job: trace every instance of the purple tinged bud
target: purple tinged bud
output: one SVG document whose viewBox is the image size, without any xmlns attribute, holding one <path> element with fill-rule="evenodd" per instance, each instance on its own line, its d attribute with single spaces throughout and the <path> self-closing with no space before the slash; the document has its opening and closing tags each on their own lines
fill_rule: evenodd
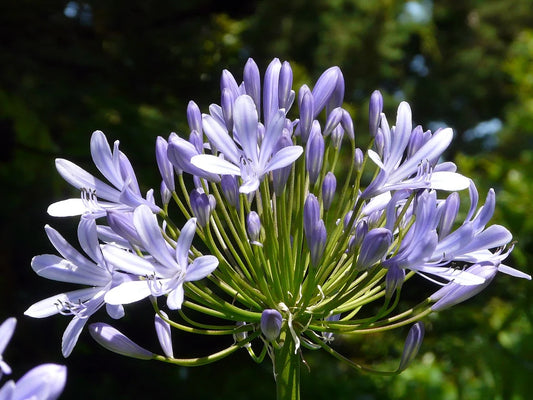
<svg viewBox="0 0 533 400">
<path fill-rule="evenodd" d="M 344 78 L 342 72 L 339 68 L 335 87 L 326 105 L 326 114 L 328 115 L 334 108 L 341 107 L 343 102 L 345 89 L 345 83 Z"/>
<path fill-rule="evenodd" d="M 289 63 L 285 61 L 282 65 L 280 73 L 279 82 L 278 92 L 279 98 L 279 108 L 283 108 L 287 111 L 291 106 L 294 99 L 294 92 L 292 91 L 293 75 L 292 70 Z"/>
<path fill-rule="evenodd" d="M 381 93 L 376 89 L 372 94 L 370 99 L 369 110 L 369 126 L 371 136 L 376 136 L 378 129 L 383 108 L 383 99 Z"/>
<path fill-rule="evenodd" d="M 167 154 L 169 161 L 176 167 L 194 176 L 198 176 L 209 180 L 219 182 L 220 178 L 218 175 L 206 172 L 203 170 L 192 165 L 190 161 L 192 157 L 201 154 L 192 143 L 175 135 L 170 137 L 169 140 Z"/>
<path fill-rule="evenodd" d="M 189 101 L 187 109 L 187 118 L 189 127 L 191 131 L 195 130 L 201 134 L 202 132 L 202 119 L 200 110 L 197 104 L 193 101 Z"/>
<path fill-rule="evenodd" d="M 306 199 L 304 206 L 304 229 L 306 236 L 311 235 L 314 229 L 320 218 L 320 205 L 318 200 L 315 195 L 309 194 Z"/>
<path fill-rule="evenodd" d="M 203 142 L 203 138 L 202 134 L 198 131 L 196 130 L 192 130 L 189 136 L 189 142 L 194 145 L 194 146 L 198 153 L 199 154 L 203 153 L 203 147 L 204 143 Z"/>
<path fill-rule="evenodd" d="M 328 115 L 325 127 L 323 131 L 323 136 L 327 137 L 339 124 L 341 121 L 343 114 L 343 109 L 339 107 L 333 109 L 329 115 Z"/>
<path fill-rule="evenodd" d="M 167 152 L 168 148 L 168 144 L 166 140 L 161 137 L 157 137 L 156 142 L 156 159 L 159 171 L 167 189 L 171 191 L 171 192 L 175 191 L 174 172 L 173 165 L 168 159 Z"/>
<path fill-rule="evenodd" d="M 256 106 L 258 114 L 260 114 L 261 83 L 260 80 L 260 73 L 257 65 L 253 59 L 249 58 L 244 68 L 244 72 L 243 76 L 245 91 L 253 100 Z"/>
<path fill-rule="evenodd" d="M 336 108 L 342 104 L 342 98 L 341 100 L 341 104 L 338 104 L 338 99 L 341 93 L 341 88 L 337 86 L 339 79 L 343 79 L 339 68 L 335 66 L 328 69 L 322 73 L 315 85 L 312 92 L 314 100 L 314 113 L 313 117 L 315 118 L 326 105 L 331 106 L 337 103 Z M 342 96 L 343 94 L 343 88 L 342 90 Z"/>
<path fill-rule="evenodd" d="M 162 202 L 164 205 L 168 205 L 172 197 L 172 193 L 167 187 L 164 181 L 162 181 L 161 184 L 160 189 L 160 193 L 162 201 Z"/>
<path fill-rule="evenodd" d="M 341 124 L 344 130 L 348 135 L 351 141 L 355 139 L 354 126 L 352 118 L 349 112 L 343 109 Z"/>
<path fill-rule="evenodd" d="M 224 89 L 228 89 L 231 93 L 233 96 L 233 98 L 236 98 L 241 94 L 237 83 L 231 72 L 227 70 L 223 70 L 221 78 L 221 89 L 220 87 L 222 94 L 224 91 Z"/>
<path fill-rule="evenodd" d="M 268 341 L 272 341 L 278 338 L 279 334 L 280 334 L 283 321 L 282 315 L 277 310 L 273 309 L 265 309 L 261 315 L 261 319 L 260 324 L 262 333 Z"/>
<path fill-rule="evenodd" d="M 205 227 L 209 221 L 210 216 L 213 209 L 210 202 L 209 196 L 200 189 L 194 189 L 190 195 L 190 203 L 193 214 L 197 219 L 198 224 L 202 227 Z"/>
<path fill-rule="evenodd" d="M 110 228 L 117 234 L 131 243 L 142 247 L 141 241 L 138 234 L 133 222 L 133 212 L 123 212 L 108 210 L 107 213 L 107 222 Z"/>
<path fill-rule="evenodd" d="M 358 172 L 362 168 L 364 160 L 364 156 L 362 151 L 360 148 L 356 148 L 355 150 L 355 154 L 354 159 L 355 168 Z"/>
<path fill-rule="evenodd" d="M 227 128 L 228 132 L 233 132 L 233 105 L 235 100 L 230 90 L 225 88 L 222 92 L 221 104 L 224 121 Z"/>
<path fill-rule="evenodd" d="M 173 358 L 173 348 L 171 334 L 171 328 L 169 324 L 159 315 L 155 313 L 155 321 L 154 319 L 156 333 L 160 344 L 163 351 L 165 355 L 169 358 Z M 162 311 L 160 311 L 163 316 L 168 319 L 168 316 Z"/>
<path fill-rule="evenodd" d="M 412 326 L 409 331 L 405 342 L 403 351 L 398 371 L 404 371 L 408 366 L 414 359 L 418 353 L 422 343 L 424 336 L 425 328 L 424 330 L 424 325 L 420 320 Z"/>
<path fill-rule="evenodd" d="M 349 224 L 353 214 L 353 211 L 351 210 L 346 213 L 346 214 L 343 221 L 344 230 L 350 230 L 351 232 L 352 226 L 349 226 Z"/>
<path fill-rule="evenodd" d="M 153 353 L 141 347 L 132 341 L 119 331 L 107 324 L 103 323 L 94 323 L 89 326 L 89 333 L 97 343 L 108 350 L 126 356 L 145 360 L 152 359 Z"/>
<path fill-rule="evenodd" d="M 388 269 L 385 280 L 386 282 L 386 298 L 390 299 L 393 295 L 396 290 L 401 288 L 405 279 L 405 270 L 401 268 L 397 265 L 393 263 Z"/>
<path fill-rule="evenodd" d="M 444 203 L 442 212 L 438 228 L 439 238 L 443 238 L 447 236 L 450 232 L 452 228 L 458 213 L 460 204 L 459 194 L 456 192 L 452 192 L 448 197 Z"/>
<path fill-rule="evenodd" d="M 323 205 L 325 210 L 329 209 L 332 203 L 335 194 L 336 186 L 336 177 L 331 171 L 326 174 L 323 181 L 322 188 Z"/>
<path fill-rule="evenodd" d="M 425 142 L 424 141 L 424 133 L 421 126 L 417 125 L 413 130 L 410 136 L 407 148 L 407 151 L 406 158 L 409 158 L 413 156 L 422 146 Z"/>
<path fill-rule="evenodd" d="M 331 134 L 331 138 L 332 144 L 335 149 L 339 149 L 342 143 L 342 141 L 344 134 L 344 129 L 339 125 L 335 128 L 334 128 Z"/>
<path fill-rule="evenodd" d="M 498 270 L 496 266 L 491 262 L 485 261 L 473 265 L 465 270 L 468 272 L 486 280 L 484 282 L 478 285 L 461 285 L 452 281 L 433 294 L 429 299 L 437 302 L 430 308 L 434 311 L 441 311 L 460 303 L 476 295 L 488 286 L 495 276 Z"/>
<path fill-rule="evenodd" d="M 300 88 L 299 95 L 299 101 L 300 121 L 298 126 L 301 138 L 303 144 L 306 144 L 308 140 L 312 126 L 314 117 L 314 101 L 313 96 L 309 88 L 305 84 Z"/>
<path fill-rule="evenodd" d="M 249 238 L 251 242 L 258 242 L 260 236 L 261 228 L 261 224 L 259 216 L 255 211 L 251 211 L 247 216 L 247 231 Z"/>
<path fill-rule="evenodd" d="M 307 235 L 308 246 L 309 246 L 311 257 L 311 264 L 316 267 L 319 263 L 321 259 L 325 249 L 327 237 L 327 232 L 325 226 L 324 221 L 320 219 L 312 231 L 311 235 Z"/>
<path fill-rule="evenodd" d="M 291 171 L 292 165 L 272 171 L 273 185 L 274 191 L 277 196 L 280 196 L 284 190 Z M 276 153 L 283 148 L 294 145 L 293 144 L 289 133 L 285 128 L 282 134 L 275 147 L 274 153 Z"/>
<path fill-rule="evenodd" d="M 268 66 L 264 77 L 263 96 L 263 105 L 264 125 L 268 126 L 271 118 L 276 114 L 279 109 L 279 104 L 278 100 L 279 96 L 279 78 L 281 67 L 281 63 L 277 57 Z"/>
<path fill-rule="evenodd" d="M 392 241 L 392 234 L 388 229 L 382 228 L 376 228 L 371 230 L 367 233 L 362 241 L 360 250 L 357 262 L 357 266 L 361 269 L 367 269 L 373 266 L 377 262 L 381 260 L 387 253 Z"/>
<path fill-rule="evenodd" d="M 222 191 L 228 203 L 238 210 L 240 205 L 239 200 L 239 184 L 236 176 L 228 175 L 223 175 L 221 178 L 221 183 Z"/>
<path fill-rule="evenodd" d="M 355 244 L 359 247 L 361 244 L 364 238 L 367 234 L 369 229 L 368 224 L 366 220 L 361 220 L 357 225 L 355 229 L 354 240 L 355 238 Z"/>
<path fill-rule="evenodd" d="M 320 174 L 322 168 L 325 148 L 324 138 L 320 132 L 319 122 L 314 121 L 313 126 L 309 140 L 307 144 L 305 152 L 306 160 L 306 168 L 308 172 L 310 184 L 313 185 L 317 180 Z"/>
</svg>

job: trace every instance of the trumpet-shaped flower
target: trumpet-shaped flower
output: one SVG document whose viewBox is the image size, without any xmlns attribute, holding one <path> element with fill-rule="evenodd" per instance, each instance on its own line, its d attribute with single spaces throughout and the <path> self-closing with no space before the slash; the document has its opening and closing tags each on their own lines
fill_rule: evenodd
<svg viewBox="0 0 533 400">
<path fill-rule="evenodd" d="M 82 197 L 69 199 L 57 202 L 49 206 L 48 211 L 50 215 L 59 217 L 80 215 L 84 213 L 89 212 L 99 217 L 103 216 L 108 209 L 129 210 L 141 204 L 146 204 L 155 212 L 159 212 L 160 208 L 154 204 L 152 191 L 148 192 L 146 200 L 142 195 L 133 169 L 127 157 L 118 149 L 119 141 L 115 142 L 112 152 L 103 131 L 95 131 L 92 135 L 90 144 L 92 158 L 97 168 L 111 184 L 110 185 L 102 181 L 75 164 L 65 159 L 56 159 L 56 167 L 60 175 L 71 185 L 82 191 Z"/>
<path fill-rule="evenodd" d="M 105 297 L 106 302 L 117 305 L 126 304 L 140 300 L 150 295 L 157 296 L 168 295 L 167 304 L 170 309 L 180 309 L 185 295 L 183 286 L 185 282 L 200 280 L 206 277 L 218 267 L 218 258 L 209 255 L 195 258 L 191 264 L 188 260 L 188 255 L 196 229 L 196 218 L 190 219 L 184 226 L 174 247 L 165 240 L 157 221 L 156 217 L 147 206 L 142 205 L 135 210 L 133 218 L 135 227 L 139 235 L 144 250 L 152 256 L 148 258 L 144 258 L 124 249 L 110 245 L 104 246 L 104 253 L 107 259 L 119 269 L 134 274 L 146 275 L 147 280 L 125 282 L 117 286 L 107 293 Z"/>
<path fill-rule="evenodd" d="M 234 175 L 242 177 L 242 184 L 238 190 L 242 193 L 252 193 L 259 187 L 260 182 L 268 172 L 286 167 L 291 164 L 302 154 L 303 150 L 301 146 L 289 146 L 281 148 L 274 154 L 275 145 L 281 137 L 285 121 L 285 112 L 281 109 L 276 112 L 266 129 L 262 143 L 258 146 L 258 114 L 253 99 L 247 95 L 241 95 L 234 102 L 233 119 L 235 134 L 238 138 L 238 142 L 230 137 L 227 130 L 210 115 L 203 115 L 203 126 L 204 132 L 214 146 L 225 158 L 212 155 L 197 155 L 191 158 L 191 163 L 198 168 L 210 173 L 224 175 Z"/>
<path fill-rule="evenodd" d="M 65 358 L 70 355 L 88 318 L 105 304 L 104 295 L 111 288 L 129 277 L 111 268 L 104 258 L 98 240 L 95 220 L 90 217 L 82 217 L 78 229 L 78 236 L 81 247 L 91 259 L 86 258 L 72 246 L 54 229 L 49 226 L 44 227 L 50 241 L 62 257 L 49 254 L 40 255 L 33 258 L 32 263 L 33 270 L 40 276 L 57 281 L 73 283 L 90 286 L 86 288 L 55 295 L 34 304 L 25 311 L 26 315 L 37 318 L 43 318 L 59 313 L 65 315 L 73 315 L 73 318 L 65 330 L 62 341 L 62 351 Z M 113 318 L 121 318 L 124 314 L 123 306 L 110 305 L 106 307 L 109 315 Z"/>
</svg>

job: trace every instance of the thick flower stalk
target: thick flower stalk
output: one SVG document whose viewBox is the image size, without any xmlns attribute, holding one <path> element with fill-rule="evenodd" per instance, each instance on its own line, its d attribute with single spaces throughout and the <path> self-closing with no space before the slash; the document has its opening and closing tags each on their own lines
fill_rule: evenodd
<svg viewBox="0 0 533 400">
<path fill-rule="evenodd" d="M 251 58 L 246 64 L 240 84 L 229 71 L 222 72 L 220 105 L 212 104 L 204 115 L 193 101 L 186 110 L 190 131 L 156 139 L 156 161 L 162 177 L 160 206 L 151 192 L 142 197 L 131 165 L 116 143 L 112 151 L 101 132 L 94 132 L 90 145 L 95 164 L 110 185 L 64 159 L 55 162 L 61 175 L 82 193 L 79 200 L 71 199 L 51 205 L 49 213 L 59 216 L 82 214 L 79 237 L 81 247 L 93 261 L 86 259 L 50 228 L 46 228 L 51 241 L 62 256 L 36 256 L 32 267 L 43 277 L 91 286 L 47 299 L 31 307 L 26 314 L 41 317 L 58 313 L 74 315 L 75 331 L 66 336 L 67 350 L 71 350 L 87 318 L 104 304 L 115 318 L 123 305 L 149 298 L 156 313 L 155 327 L 162 349 L 161 354 L 141 347 L 107 324 L 97 322 L 88 328 L 95 341 L 113 352 L 141 359 L 153 359 L 184 366 L 209 364 L 243 348 L 259 363 L 268 355 L 273 362 L 278 398 L 299 398 L 299 372 L 304 350 L 323 350 L 361 371 L 391 374 L 401 373 L 416 356 L 424 334 L 422 320 L 427 315 L 461 302 L 483 290 L 498 272 L 530 280 L 530 276 L 502 263 L 512 249 L 510 232 L 502 226 L 488 224 L 495 207 L 495 191 L 489 190 L 484 206 L 478 207 L 478 193 L 473 181 L 457 172 L 455 164 L 440 161 L 454 134 L 449 127 L 432 132 L 413 126 L 409 104 L 399 104 L 395 126 L 390 126 L 383 112 L 383 99 L 377 90 L 371 96 L 369 116 L 372 145 L 365 151 L 359 147 L 350 115 L 343 107 L 344 81 L 340 68 L 332 67 L 323 73 L 311 90 L 306 84 L 294 91 L 291 66 L 274 58 L 261 81 L 258 67 Z M 397 370 L 377 372 L 338 353 L 330 343 L 340 335 L 361 334 L 385 331 L 411 325 Z M 226 335 L 235 339 L 233 344 L 215 353 L 191 359 L 180 358 L 172 346 L 171 328 L 199 334 Z M 402 292 L 417 291 L 415 273 L 435 283 L 435 293 L 407 309 L 399 307 Z M 461 219 L 459 193 L 463 191 L 471 197 L 467 218 Z M 172 220 L 178 210 L 186 222 L 182 228 Z M 189 311 L 207 315 L 210 321 L 192 319 Z M 250 343 L 257 340 L 262 350 Z"/>
</svg>

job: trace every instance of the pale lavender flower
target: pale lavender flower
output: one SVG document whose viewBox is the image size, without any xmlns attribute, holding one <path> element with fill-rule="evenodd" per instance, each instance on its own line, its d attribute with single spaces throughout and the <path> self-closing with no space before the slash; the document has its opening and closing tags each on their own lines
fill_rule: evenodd
<svg viewBox="0 0 533 400">
<path fill-rule="evenodd" d="M 268 341 L 272 341 L 278 338 L 280 333 L 283 320 L 282 316 L 278 310 L 272 309 L 264 309 L 261 315 L 261 320 L 260 324 L 261 330 L 263 334 Z"/>
<path fill-rule="evenodd" d="M 90 260 L 81 254 L 64 239 L 58 232 L 49 226 L 44 227 L 50 241 L 56 249 L 63 257 L 47 254 L 34 257 L 31 266 L 37 274 L 48 279 L 90 286 L 86 288 L 55 295 L 34 304 L 25 311 L 25 315 L 37 318 L 43 318 L 59 313 L 65 315 L 73 315 L 73 318 L 65 330 L 62 340 L 62 353 L 66 358 L 70 355 L 87 320 L 92 315 L 105 304 L 104 296 L 111 288 L 120 283 L 131 278 L 113 269 L 105 260 L 98 241 L 96 226 L 94 218 L 82 217 L 78 229 L 78 236 L 81 247 L 90 258 Z M 124 315 L 123 306 L 106 304 L 106 310 L 111 317 L 117 319 Z M 147 210 L 152 213 L 151 209 L 146 205 Z"/>
<path fill-rule="evenodd" d="M 153 359 L 154 354 L 138 345 L 119 331 L 108 324 L 102 323 L 94 323 L 89 326 L 89 331 L 94 340 L 103 347 L 115 353 L 130 357 L 145 360 Z"/>
<path fill-rule="evenodd" d="M 65 386 L 67 371 L 65 366 L 54 364 L 42 364 L 30 370 L 15 383 L 14 381 L 7 381 L 0 390 L 0 399 L 5 400 L 55 400 L 60 396 Z"/>
<path fill-rule="evenodd" d="M 107 259 L 119 269 L 134 274 L 139 274 L 150 278 L 146 280 L 125 282 L 114 288 L 106 294 L 105 301 L 111 304 L 126 304 L 140 300 L 151 295 L 155 296 L 168 295 L 167 304 L 170 309 L 180 309 L 184 299 L 184 283 L 205 278 L 218 267 L 218 260 L 213 256 L 201 256 L 194 259 L 190 264 L 188 260 L 188 255 L 196 229 L 196 218 L 190 219 L 183 227 L 175 247 L 171 246 L 164 238 L 155 215 L 146 206 L 140 206 L 134 212 L 133 220 L 144 250 L 151 256 L 150 258 L 140 257 L 136 254 L 114 246 L 104 246 L 104 253 Z"/>
<path fill-rule="evenodd" d="M 11 339 L 15 329 L 16 325 L 16 318 L 7 318 L 0 326 L 0 379 L 2 376 L 2 374 L 10 374 L 11 370 L 10 366 L 3 360 L 3 353 L 8 344 Z"/>
<path fill-rule="evenodd" d="M 87 212 L 91 213 L 98 217 L 104 216 L 106 211 L 110 209 L 125 210 L 131 210 L 141 204 L 147 205 L 155 213 L 162 210 L 153 203 L 151 190 L 144 199 L 140 191 L 134 171 L 128 159 L 118 148 L 119 142 L 114 143 L 113 151 L 111 151 L 106 136 L 100 131 L 95 131 L 91 137 L 90 145 L 92 158 L 96 167 L 111 184 L 105 183 L 70 161 L 63 159 L 56 159 L 56 167 L 60 175 L 71 185 L 82 191 L 82 198 L 74 198 L 56 202 L 49 206 L 48 211 L 50 215 L 59 217 L 80 215 Z"/>
<path fill-rule="evenodd" d="M 401 102 L 398 108 L 396 127 L 389 128 L 386 117 L 382 114 L 380 120 L 380 126 L 376 135 L 376 145 L 379 141 L 377 137 L 382 137 L 383 148 L 377 147 L 378 152 L 369 149 L 368 154 L 371 160 L 380 168 L 380 172 L 362 193 L 362 197 L 369 198 L 388 191 L 406 188 L 410 189 L 425 188 L 453 191 L 466 189 L 469 185 L 469 179 L 455 172 L 455 166 L 451 163 L 437 164 L 439 158 L 449 145 L 453 136 L 451 128 L 440 129 L 431 135 L 427 135 L 424 143 L 409 157 L 404 157 L 412 134 L 411 110 L 407 102 Z"/>
<path fill-rule="evenodd" d="M 214 155 L 197 155 L 192 157 L 190 161 L 194 166 L 209 173 L 215 174 L 240 176 L 243 182 L 239 189 L 241 193 L 252 193 L 259 187 L 260 182 L 268 172 L 291 165 L 304 151 L 300 146 L 292 146 L 284 147 L 274 154 L 274 148 L 282 133 L 285 120 L 285 111 L 277 110 L 267 127 L 261 146 L 258 146 L 258 115 L 253 99 L 247 95 L 241 95 L 234 102 L 234 131 L 240 142 L 233 141 L 224 126 L 219 123 L 210 115 L 204 115 L 203 120 L 204 132 L 210 141 L 225 158 L 218 157 Z M 241 145 L 242 151 L 237 145 Z"/>
</svg>

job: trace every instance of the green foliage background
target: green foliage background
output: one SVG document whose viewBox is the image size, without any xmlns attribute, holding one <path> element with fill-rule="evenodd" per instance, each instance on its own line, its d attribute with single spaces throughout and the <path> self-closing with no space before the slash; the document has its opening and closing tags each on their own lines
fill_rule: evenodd
<svg viewBox="0 0 533 400">
<path fill-rule="evenodd" d="M 30 269 L 31 256 L 52 251 L 42 228 L 47 222 L 68 235 L 76 229 L 72 221 L 51 219 L 44 213 L 48 204 L 74 193 L 55 173 L 53 158 L 65 157 L 90 169 L 88 143 L 91 131 L 102 129 L 110 140 L 118 139 L 146 188 L 159 186 L 153 146 L 156 136 L 186 131 L 186 103 L 193 98 L 202 109 L 219 100 L 219 76 L 225 67 L 239 78 L 246 59 L 253 56 L 263 71 L 274 56 L 291 62 L 295 73 L 295 86 L 316 79 L 324 68 L 339 64 L 346 78 L 346 106 L 354 113 L 358 145 L 367 145 L 367 101 L 373 89 L 381 89 L 391 119 L 400 100 L 410 101 L 416 122 L 430 128 L 444 124 L 453 127 L 457 137 L 447 156 L 455 161 L 463 173 L 474 177 L 483 197 L 491 186 L 497 191 L 497 212 L 492 222 L 507 225 L 518 240 L 510 263 L 532 274 L 533 228 L 533 15 L 529 0 L 402 1 L 396 0 L 277 0 L 116 1 L 7 0 L 0 3 L 0 205 L 0 320 L 16 315 L 20 323 L 5 356 L 17 376 L 41 362 L 66 362 L 70 373 L 63 399 L 188 397 L 193 398 L 272 399 L 274 388 L 269 362 L 257 366 L 242 353 L 212 366 L 189 370 L 120 358 L 97 347 L 85 331 L 73 355 L 65 361 L 60 356 L 60 337 L 68 319 L 31 320 L 21 315 L 32 302 L 69 288 L 37 277 Z M 533 316 L 531 283 L 501 275 L 478 297 L 428 320 L 426 338 L 416 364 L 396 378 L 382 378 L 359 374 L 321 354 L 305 353 L 310 372 L 303 370 L 303 398 L 363 399 L 528 399 L 533 366 Z M 355 359 L 383 368 L 392 367 L 399 357 L 406 331 L 350 339 L 338 338 L 338 348 Z M 147 347 L 157 348 L 149 306 L 133 305 L 118 326 Z M 204 355 L 223 345 L 215 340 L 176 335 L 177 350 Z M 407 298 L 415 299 L 419 293 L 406 293 Z"/>
</svg>

